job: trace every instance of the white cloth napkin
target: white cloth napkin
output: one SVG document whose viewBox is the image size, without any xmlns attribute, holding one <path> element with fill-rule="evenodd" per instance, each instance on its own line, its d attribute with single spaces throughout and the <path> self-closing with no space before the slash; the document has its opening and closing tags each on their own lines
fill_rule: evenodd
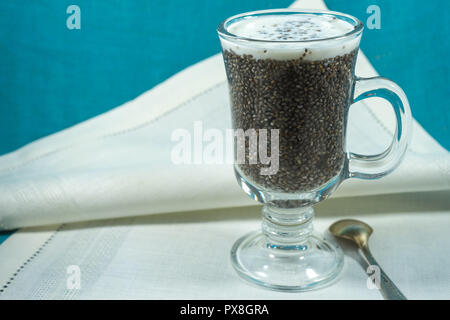
<svg viewBox="0 0 450 320">
<path fill-rule="evenodd" d="M 254 204 L 236 184 L 231 164 L 215 165 L 176 165 L 170 160 L 171 151 L 177 142 L 171 141 L 171 133 L 179 127 L 193 132 L 194 122 L 201 120 L 205 129 L 214 128 L 224 130 L 231 127 L 227 86 L 222 57 L 217 55 L 185 70 L 133 100 L 106 113 L 63 131 L 39 140 L 0 158 L 0 228 L 7 229 L 28 226 L 157 213 L 237 206 Z M 448 152 L 442 148 L 414 121 L 412 142 L 403 164 L 392 175 L 377 181 L 348 180 L 342 185 L 335 196 L 350 196 L 396 192 L 441 190 L 450 188 L 450 158 Z M 349 145 L 352 150 L 369 153 L 382 150 L 391 139 L 392 133 L 388 130 L 393 117 L 389 109 L 384 107 L 382 102 L 376 100 L 359 103 L 351 108 L 349 130 Z M 368 61 L 360 52 L 356 74 L 364 76 L 377 75 Z"/>
</svg>

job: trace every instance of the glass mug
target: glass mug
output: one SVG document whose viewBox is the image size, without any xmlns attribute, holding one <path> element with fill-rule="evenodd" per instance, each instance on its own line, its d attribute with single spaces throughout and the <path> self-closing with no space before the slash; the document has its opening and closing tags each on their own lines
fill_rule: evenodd
<svg viewBox="0 0 450 320">
<path fill-rule="evenodd" d="M 219 25 L 218 30 L 229 87 L 233 129 L 240 129 L 248 135 L 235 142 L 235 173 L 239 184 L 250 197 L 264 204 L 262 212 L 262 231 L 251 233 L 237 240 L 231 251 L 232 264 L 240 276 L 254 283 L 277 290 L 302 291 L 324 286 L 336 278 L 343 266 L 343 253 L 335 242 L 314 232 L 312 222 L 314 214 L 312 205 L 327 198 L 346 178 L 377 179 L 393 171 L 402 160 L 411 136 L 411 114 L 408 101 L 402 89 L 392 81 L 379 77 L 365 79 L 356 77 L 354 72 L 363 26 L 359 20 L 346 14 L 323 11 L 304 11 L 279 9 L 251 12 L 230 17 Z M 364 155 L 346 151 L 346 127 L 349 108 L 353 103 L 369 97 L 381 97 L 391 104 L 396 116 L 396 130 L 391 144 L 383 153 L 372 155 Z M 271 156 L 277 167 L 269 173 L 268 163 L 249 161 L 257 159 L 256 150 L 250 151 L 251 133 L 256 134 L 253 141 L 270 143 Z M 317 22 L 328 28 L 329 35 L 321 35 Z M 237 148 L 245 148 L 245 156 L 237 160 Z"/>
</svg>

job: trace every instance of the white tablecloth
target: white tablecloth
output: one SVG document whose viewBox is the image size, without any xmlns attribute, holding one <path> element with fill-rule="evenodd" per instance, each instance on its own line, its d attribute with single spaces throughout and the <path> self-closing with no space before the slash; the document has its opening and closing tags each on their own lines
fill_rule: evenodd
<svg viewBox="0 0 450 320">
<path fill-rule="evenodd" d="M 90 222 L 65 225 L 56 232 L 54 227 L 23 229 L 6 241 L 0 248 L 1 267 L 0 283 L 12 282 L 0 297 L 4 299 L 24 298 L 29 299 L 105 299 L 356 299 L 382 299 L 379 291 L 367 289 L 366 264 L 354 246 L 344 243 L 345 267 L 338 281 L 329 287 L 320 290 L 300 293 L 283 293 L 252 286 L 240 279 L 233 270 L 229 261 L 229 251 L 234 241 L 244 234 L 260 227 L 260 207 L 242 207 L 192 212 L 150 215 L 145 217 L 117 219 L 100 222 Z M 448 230 L 450 225 L 449 192 L 432 192 L 333 199 L 318 205 L 316 210 L 317 218 L 315 228 L 323 232 L 336 219 L 347 217 L 361 219 L 369 223 L 375 229 L 370 243 L 373 254 L 392 279 L 409 299 L 450 299 L 450 263 Z M 73 264 L 80 268 L 81 289 L 67 289 L 66 284 L 68 277 L 67 268 Z M 36 256 L 20 269 L 24 262 L 36 252 L 38 248 L 42 248 Z M 9 280 L 18 268 L 18 274 Z"/>
</svg>

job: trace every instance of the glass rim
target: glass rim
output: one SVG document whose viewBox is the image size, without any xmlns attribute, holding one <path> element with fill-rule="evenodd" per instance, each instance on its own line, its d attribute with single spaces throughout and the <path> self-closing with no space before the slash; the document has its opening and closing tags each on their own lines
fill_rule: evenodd
<svg viewBox="0 0 450 320">
<path fill-rule="evenodd" d="M 239 40 L 252 42 L 267 43 L 308 43 L 315 42 L 315 43 L 323 41 L 338 40 L 348 38 L 356 34 L 361 33 L 364 28 L 363 23 L 358 19 L 348 14 L 333 11 L 323 10 L 307 10 L 286 8 L 288 9 L 276 9 L 260 10 L 238 14 L 230 17 L 221 22 L 217 28 L 219 36 L 229 40 Z M 298 40 L 267 40 L 250 38 L 237 35 L 230 32 L 227 29 L 229 23 L 236 19 L 240 20 L 245 18 L 255 16 L 274 15 L 278 13 L 287 14 L 307 14 L 326 15 L 330 15 L 340 19 L 345 18 L 348 23 L 350 19 L 353 23 L 354 29 L 346 33 L 341 35 L 316 39 Z"/>
</svg>

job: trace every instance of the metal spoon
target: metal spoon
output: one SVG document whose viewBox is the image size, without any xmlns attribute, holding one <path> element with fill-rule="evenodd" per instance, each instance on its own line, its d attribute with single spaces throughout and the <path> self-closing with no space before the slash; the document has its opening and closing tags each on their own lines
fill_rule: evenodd
<svg viewBox="0 0 450 320">
<path fill-rule="evenodd" d="M 373 231 L 373 229 L 367 224 L 361 221 L 352 219 L 345 219 L 333 223 L 329 228 L 330 231 L 334 236 L 350 240 L 356 243 L 366 258 L 369 264 L 379 268 L 381 277 L 380 280 L 380 289 L 384 298 L 388 300 L 407 300 L 407 299 L 378 264 L 372 255 L 369 249 L 368 242 L 369 238 Z"/>
</svg>

